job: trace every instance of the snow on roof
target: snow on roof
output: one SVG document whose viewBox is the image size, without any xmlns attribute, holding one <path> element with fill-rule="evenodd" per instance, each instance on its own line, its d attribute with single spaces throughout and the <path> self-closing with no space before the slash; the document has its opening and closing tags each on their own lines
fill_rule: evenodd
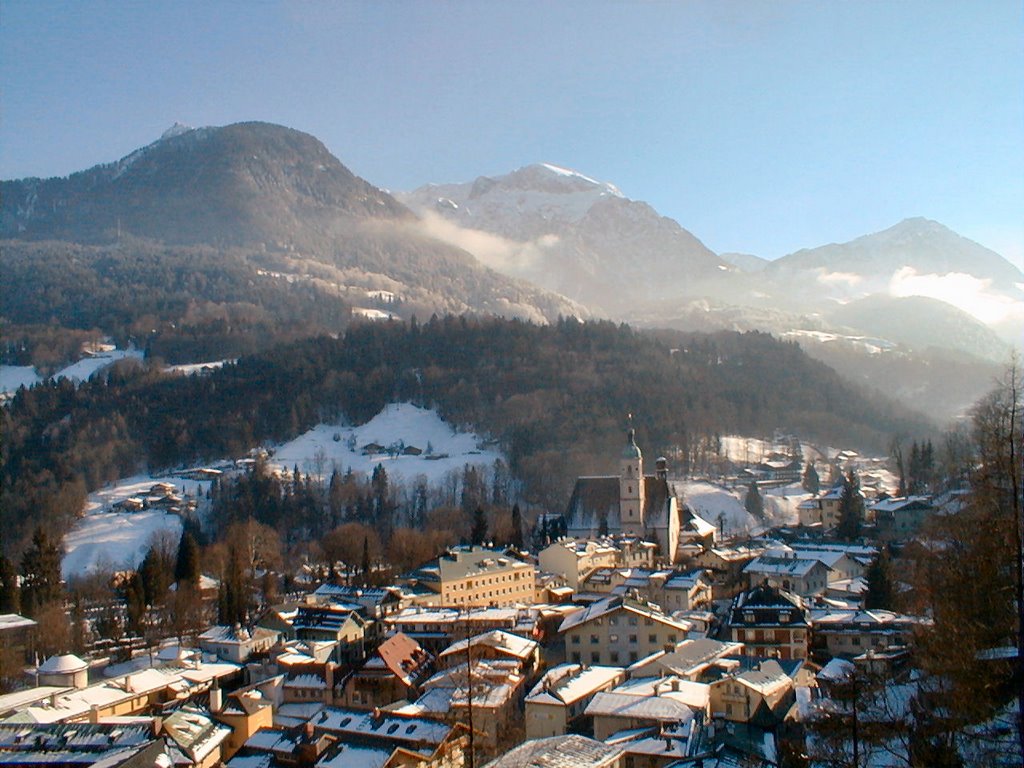
<svg viewBox="0 0 1024 768">
<path fill-rule="evenodd" d="M 0 614 L 0 632 L 20 628 L 24 628 L 36 626 L 36 621 L 17 614 L 11 613 L 9 614 Z"/>
<path fill-rule="evenodd" d="M 606 766 L 617 765 L 622 753 L 621 748 L 613 746 L 576 734 L 565 735 L 527 741 L 487 764 L 483 768 L 606 768 Z"/>
<path fill-rule="evenodd" d="M 621 667 L 601 666 L 593 666 L 585 668 L 576 663 L 569 663 L 550 668 L 527 696 L 526 700 L 536 703 L 569 705 L 610 684 L 624 675 L 624 671 Z"/>
<path fill-rule="evenodd" d="M 656 676 L 634 678 L 614 688 L 610 693 L 647 697 L 667 697 L 685 704 L 695 709 L 707 709 L 710 698 L 710 686 L 705 683 L 694 682 L 674 676 L 665 677 Z"/>
<path fill-rule="evenodd" d="M 447 738 L 451 730 L 450 726 L 430 719 L 402 716 L 394 713 L 381 712 L 375 717 L 373 712 L 336 707 L 326 707 L 311 721 L 315 728 L 335 734 L 350 734 L 373 738 L 420 743 L 440 744 Z"/>
<path fill-rule="evenodd" d="M 794 557 L 774 557 L 763 555 L 749 562 L 742 571 L 748 574 L 769 574 L 788 575 L 801 577 L 808 575 L 816 566 L 829 567 L 817 559 L 802 559 Z"/>
<path fill-rule="evenodd" d="M 854 663 L 840 658 L 833 658 L 820 670 L 816 676 L 819 679 L 829 681 L 841 681 L 850 677 L 855 668 Z"/>
<path fill-rule="evenodd" d="M 603 716 L 663 722 L 684 722 L 694 718 L 694 710 L 682 702 L 667 696 L 641 696 L 604 692 L 598 692 L 585 709 L 586 716 Z"/>
<path fill-rule="evenodd" d="M 775 660 L 768 660 L 761 663 L 757 669 L 747 671 L 735 677 L 735 681 L 741 683 L 764 696 L 769 696 L 782 689 L 792 685 L 792 680 L 782 667 Z"/>
<path fill-rule="evenodd" d="M 324 677 L 310 673 L 292 676 L 284 683 L 284 687 L 289 688 L 313 689 L 324 690 L 328 687 Z"/>
<path fill-rule="evenodd" d="M 461 640 L 452 644 L 439 655 L 443 658 L 460 653 L 465 653 L 467 645 L 478 646 L 487 646 L 495 649 L 504 654 L 522 659 L 526 659 L 535 652 L 538 647 L 537 642 L 503 630 L 493 630 L 467 639 Z"/>
<path fill-rule="evenodd" d="M 38 669 L 39 672 L 45 674 L 68 674 L 78 672 L 88 668 L 88 663 L 72 653 L 58 656 L 50 656 Z"/>
<path fill-rule="evenodd" d="M 639 604 L 619 596 L 611 596 L 598 601 L 593 604 L 568 615 L 560 625 L 559 632 L 565 632 L 590 621 L 599 618 L 616 611 L 625 610 L 654 620 L 685 632 L 689 630 L 690 625 L 683 622 L 676 621 L 649 606 Z"/>
<path fill-rule="evenodd" d="M 392 748 L 347 744 L 341 744 L 333 754 L 321 758 L 316 764 L 316 768 L 381 768 L 388 760 L 393 752 Z"/>
</svg>

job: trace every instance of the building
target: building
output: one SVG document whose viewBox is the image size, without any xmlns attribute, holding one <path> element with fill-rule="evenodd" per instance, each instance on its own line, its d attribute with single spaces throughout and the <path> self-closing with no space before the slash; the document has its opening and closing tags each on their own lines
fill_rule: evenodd
<svg viewBox="0 0 1024 768">
<path fill-rule="evenodd" d="M 58 656 L 52 656 L 39 666 L 36 671 L 39 685 L 81 689 L 87 688 L 88 682 L 88 674 L 89 664 L 74 654 L 67 654 Z"/>
<path fill-rule="evenodd" d="M 33 620 L 17 614 L 0 614 L 0 643 L 9 657 L 19 665 L 30 661 L 34 655 L 37 623 Z"/>
<path fill-rule="evenodd" d="M 155 765 L 154 759 L 165 752 L 163 742 L 156 739 L 150 724 L 36 724 L 18 723 L 14 724 L 0 724 L 0 764 L 19 766 L 86 766 L 100 763 L 111 768 L 128 764 Z"/>
<path fill-rule="evenodd" d="M 916 617 L 899 614 L 884 610 L 847 610 L 843 611 L 814 611 L 811 616 L 813 631 L 813 646 L 833 658 L 853 659 L 869 651 L 879 652 L 894 649 L 903 649 L 913 644 L 915 634 L 923 628 L 924 621 Z"/>
<path fill-rule="evenodd" d="M 384 641 L 371 656 L 363 667 L 347 678 L 342 699 L 346 707 L 371 709 L 386 706 L 396 701 L 415 699 L 421 692 L 422 683 L 433 673 L 435 659 L 412 638 L 399 631 Z"/>
<path fill-rule="evenodd" d="M 576 734 L 531 740 L 519 745 L 502 756 L 486 764 L 484 768 L 622 768 L 624 764 L 622 749 Z"/>
<path fill-rule="evenodd" d="M 625 671 L 620 667 L 592 666 L 585 667 L 580 664 L 562 664 L 547 671 L 525 699 L 525 723 L 527 740 L 566 734 L 570 728 L 578 728 L 587 706 L 597 693 L 610 690 L 625 680 Z"/>
<path fill-rule="evenodd" d="M 805 526 L 819 525 L 826 531 L 834 528 L 839 524 L 840 507 L 843 487 L 841 483 L 833 487 L 823 494 L 800 503 L 798 507 L 798 512 L 800 525 Z M 863 498 L 859 489 L 855 492 Z"/>
<path fill-rule="evenodd" d="M 536 641 L 502 630 L 492 630 L 468 639 L 457 641 L 451 645 L 440 654 L 439 659 L 441 667 L 448 668 L 463 663 L 469 654 L 473 659 L 510 660 L 517 662 L 522 673 L 527 677 L 532 677 L 540 665 L 540 654 L 539 645 Z"/>
<path fill-rule="evenodd" d="M 629 668 L 629 672 L 632 677 L 641 677 L 674 675 L 684 680 L 697 681 L 702 678 L 704 672 L 718 661 L 728 656 L 734 656 L 742 654 L 742 644 L 733 642 L 725 642 L 708 638 L 700 638 L 683 642 L 672 651 L 661 651 L 641 660 Z"/>
<path fill-rule="evenodd" d="M 612 596 L 569 614 L 562 622 L 559 630 L 564 636 L 567 660 L 572 662 L 614 666 L 633 663 L 659 650 L 674 649 L 677 644 L 686 638 L 690 625 L 685 622 L 672 619 L 655 607 L 619 596 Z"/>
<path fill-rule="evenodd" d="M 795 700 L 794 681 L 776 660 L 765 660 L 752 669 L 711 682 L 710 689 L 712 712 L 714 717 L 736 722 L 749 723 L 770 727 L 782 720 L 786 712 Z"/>
<path fill-rule="evenodd" d="M 252 656 L 265 653 L 278 641 L 279 632 L 258 626 L 250 630 L 237 624 L 232 627 L 220 625 L 214 625 L 198 636 L 200 648 L 205 652 L 214 654 L 220 658 L 233 663 L 243 663 Z"/>
<path fill-rule="evenodd" d="M 885 540 L 905 540 L 917 533 L 928 518 L 935 514 L 937 510 L 928 496 L 891 497 L 877 502 L 869 508 L 869 514 L 873 515 L 878 537 Z"/>
<path fill-rule="evenodd" d="M 580 589 L 580 583 L 587 574 L 598 568 L 620 565 L 619 551 L 607 539 L 597 540 L 564 538 L 557 541 L 540 551 L 538 559 L 540 570 L 564 576 L 568 586 L 577 591 Z"/>
<path fill-rule="evenodd" d="M 763 583 L 755 588 L 741 593 L 735 597 L 730 608 L 727 629 L 730 639 L 744 644 L 744 655 L 768 658 L 776 655 L 782 659 L 806 659 L 808 650 L 808 632 L 809 626 L 807 613 L 799 596 Z"/>
<path fill-rule="evenodd" d="M 531 605 L 533 601 L 537 569 L 534 565 L 509 557 L 500 551 L 478 546 L 462 546 L 453 548 L 443 555 L 419 568 L 408 577 L 410 581 L 439 595 L 441 606 L 473 607 Z"/>
<path fill-rule="evenodd" d="M 627 730 L 663 727 L 689 723 L 695 718 L 696 714 L 693 708 L 672 695 L 670 688 L 659 695 L 635 695 L 631 693 L 605 692 L 597 693 L 586 707 L 585 714 L 593 719 L 595 738 L 603 741 L 614 734 Z"/>
<path fill-rule="evenodd" d="M 658 544 L 661 560 L 675 562 L 680 538 L 680 512 L 675 490 L 668 480 L 667 464 L 664 458 L 657 459 L 655 475 L 644 475 L 642 454 L 635 441 L 635 432 L 630 428 L 625 446 L 620 455 L 618 475 L 578 478 L 564 517 L 567 535 L 574 538 L 591 539 L 610 534 L 623 534 L 649 540 Z"/>
<path fill-rule="evenodd" d="M 342 664 L 353 665 L 361 663 L 365 656 L 365 633 L 366 621 L 360 614 L 358 605 L 329 603 L 322 605 L 299 605 L 293 623 L 295 634 L 298 640 L 309 642 L 328 642 L 336 644 L 332 653 L 333 660 Z"/>
<path fill-rule="evenodd" d="M 583 584 L 585 591 L 623 595 L 637 595 L 647 602 L 656 604 L 666 612 L 689 611 L 707 606 L 712 601 L 712 586 L 703 569 L 679 570 L 662 569 L 658 570 L 618 568 L 614 569 L 600 569 L 592 573 Z"/>
<path fill-rule="evenodd" d="M 748 581 L 748 589 L 763 583 L 805 597 L 811 597 L 824 593 L 829 583 L 829 567 L 816 558 L 798 556 L 794 551 L 776 553 L 773 549 L 745 565 L 743 572 Z"/>
</svg>

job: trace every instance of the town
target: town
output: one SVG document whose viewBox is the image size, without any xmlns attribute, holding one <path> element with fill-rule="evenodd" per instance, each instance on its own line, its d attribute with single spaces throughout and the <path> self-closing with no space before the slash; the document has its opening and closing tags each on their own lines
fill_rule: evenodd
<svg viewBox="0 0 1024 768">
<path fill-rule="evenodd" d="M 301 572 L 285 574 L 260 556 L 258 523 L 240 527 L 231 537 L 252 537 L 246 560 L 204 573 L 189 526 L 161 562 L 151 549 L 136 573 L 118 573 L 117 600 L 59 599 L 63 622 L 41 609 L 46 588 L 60 590 L 59 554 L 39 531 L 16 576 L 8 563 L 0 577 L 5 610 L 26 609 L 0 615 L 5 693 L 0 696 L 0 761 L 17 765 L 191 766 L 344 768 L 566 766 L 629 768 L 832 765 L 906 765 L 958 729 L 969 738 L 939 746 L 1001 760 L 1014 753 L 1016 715 L 1010 703 L 1017 648 L 994 645 L 976 656 L 990 698 L 965 721 L 954 710 L 921 718 L 922 701 L 956 694 L 955 687 L 936 688 L 931 633 L 944 606 L 916 592 L 965 575 L 918 577 L 940 542 L 941 521 L 957 519 L 975 502 L 969 484 L 939 491 L 932 447 L 914 443 L 909 461 L 803 451 L 792 437 L 789 450 L 730 462 L 716 482 L 743 489 L 744 509 L 764 525 L 732 529 L 689 503 L 666 458 L 647 459 L 631 427 L 615 460 L 616 475 L 578 477 L 566 510 L 540 512 L 529 525 L 516 504 L 499 545 L 481 508 L 474 511 L 472 537 L 411 568 L 398 568 L 383 550 L 370 557 L 368 538 L 347 542 L 350 561 L 307 562 Z M 204 468 L 183 473 L 180 485 L 164 481 L 112 505 L 125 516 L 157 508 L 190 518 L 205 503 L 200 487 L 190 499 L 189 483 L 268 471 L 262 457 L 227 470 Z M 765 498 L 779 488 L 797 492 L 796 516 L 780 526 L 765 515 Z M 362 453 L 380 455 L 385 447 L 368 443 Z"/>
</svg>

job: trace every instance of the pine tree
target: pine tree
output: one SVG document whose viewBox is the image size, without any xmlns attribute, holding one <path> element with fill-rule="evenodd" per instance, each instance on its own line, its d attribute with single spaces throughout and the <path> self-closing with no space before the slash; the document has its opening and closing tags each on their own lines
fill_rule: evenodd
<svg viewBox="0 0 1024 768">
<path fill-rule="evenodd" d="M 812 494 L 818 494 L 820 490 L 820 478 L 814 466 L 813 462 L 808 462 L 802 477 L 802 486 L 805 491 Z"/>
<path fill-rule="evenodd" d="M 471 543 L 474 545 L 481 545 L 486 541 L 488 532 L 488 527 L 486 515 L 483 508 L 478 506 L 473 513 L 473 519 L 471 533 Z"/>
<path fill-rule="evenodd" d="M 5 556 L 0 555 L 0 613 L 19 613 L 21 609 L 20 593 L 16 569 L 13 562 Z"/>
<path fill-rule="evenodd" d="M 511 518 L 512 530 L 511 534 L 510 545 L 518 551 L 522 551 L 524 546 L 523 537 L 523 522 L 519 504 L 514 504 L 512 509 Z"/>
<path fill-rule="evenodd" d="M 871 564 L 867 570 L 866 575 L 867 589 L 864 600 L 864 608 L 869 610 L 874 609 L 893 610 L 895 595 L 891 569 L 891 565 L 887 551 L 883 546 L 878 556 Z"/>
<path fill-rule="evenodd" d="M 189 585 L 193 587 L 198 587 L 201 574 L 200 553 L 198 543 L 190 531 L 184 529 L 179 543 L 175 571 L 175 579 L 179 586 Z"/>
<path fill-rule="evenodd" d="M 23 579 L 21 598 L 23 611 L 27 615 L 33 617 L 47 605 L 59 601 L 62 596 L 61 573 L 61 553 L 60 546 L 51 540 L 43 528 L 39 526 L 34 533 L 31 545 L 23 554 L 21 568 Z"/>
<path fill-rule="evenodd" d="M 764 513 L 764 503 L 757 486 L 757 482 L 751 482 L 744 500 L 744 505 L 747 512 L 758 519 L 763 519 Z"/>
<path fill-rule="evenodd" d="M 864 514 L 864 504 L 859 488 L 859 483 L 852 469 L 844 477 L 839 506 L 839 517 L 836 530 L 838 537 L 847 541 L 852 541 L 859 537 Z"/>
</svg>

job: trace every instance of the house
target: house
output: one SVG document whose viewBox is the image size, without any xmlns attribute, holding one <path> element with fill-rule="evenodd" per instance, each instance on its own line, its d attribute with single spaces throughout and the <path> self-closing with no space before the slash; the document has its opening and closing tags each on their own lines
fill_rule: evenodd
<svg viewBox="0 0 1024 768">
<path fill-rule="evenodd" d="M 220 688 L 216 687 L 210 691 L 210 709 L 213 716 L 232 730 L 222 747 L 222 755 L 225 760 L 231 759 L 251 736 L 262 728 L 273 727 L 273 704 L 255 685 L 234 691 L 224 698 Z"/>
<path fill-rule="evenodd" d="M 407 580 L 426 588 L 440 596 L 440 605 L 473 607 L 494 606 L 529 605 L 533 604 L 536 573 L 536 566 L 508 556 L 503 552 L 479 546 L 461 546 L 452 548 L 445 554 L 425 564 L 408 576 Z"/>
<path fill-rule="evenodd" d="M 570 734 L 530 740 L 512 749 L 500 757 L 486 764 L 483 768 L 622 768 L 625 766 L 622 749 L 576 734 Z"/>
<path fill-rule="evenodd" d="M 39 685 L 67 688 L 84 689 L 88 684 L 88 674 L 89 664 L 74 654 L 66 654 L 47 658 L 36 670 Z"/>
<path fill-rule="evenodd" d="M 230 727 L 214 720 L 208 711 L 192 706 L 185 706 L 163 719 L 160 733 L 186 758 L 184 763 L 195 768 L 211 768 L 222 763 L 223 757 L 223 749 L 231 733 Z"/>
<path fill-rule="evenodd" d="M 423 682 L 432 674 L 435 660 L 412 638 L 402 632 L 398 632 L 381 643 L 361 669 L 349 676 L 344 687 L 343 702 L 346 707 L 374 709 L 405 699 L 412 700 L 420 694 Z"/>
<path fill-rule="evenodd" d="M 742 643 L 726 642 L 708 638 L 700 638 L 681 642 L 673 651 L 659 651 L 629 667 L 629 674 L 633 677 L 641 677 L 675 675 L 682 679 L 693 681 L 700 679 L 706 669 L 720 659 L 742 653 Z"/>
<path fill-rule="evenodd" d="M 585 714 L 593 719 L 595 738 L 604 741 L 613 734 L 626 730 L 684 724 L 691 722 L 695 717 L 694 709 L 673 696 L 671 691 L 666 691 L 658 695 L 635 695 L 631 693 L 612 692 L 598 692 L 586 707 Z"/>
<path fill-rule="evenodd" d="M 618 549 L 607 539 L 598 540 L 562 538 L 541 550 L 538 557 L 541 570 L 565 576 L 567 585 L 577 592 L 585 575 L 598 568 L 620 565 Z"/>
<path fill-rule="evenodd" d="M 365 620 L 359 615 L 358 606 L 331 603 L 326 605 L 299 605 L 293 624 L 297 639 L 309 642 L 329 642 L 336 643 L 333 653 L 333 660 L 341 664 L 354 665 L 360 663 L 365 657 Z"/>
<path fill-rule="evenodd" d="M 84 766 L 98 764 L 115 768 L 145 758 L 150 759 L 136 764 L 154 765 L 154 759 L 163 753 L 163 742 L 157 739 L 150 724 L 134 723 L 100 724 L 47 724 L 0 724 L 0 764 L 19 766 Z"/>
<path fill-rule="evenodd" d="M 535 609 L 527 609 L 508 607 L 463 609 L 451 608 L 439 608 L 433 609 L 415 606 L 385 618 L 385 624 L 389 633 L 400 631 L 415 639 L 424 649 L 433 654 L 438 654 L 454 642 L 464 638 L 469 634 L 475 634 L 493 629 L 502 629 L 522 635 L 532 635 L 540 613 Z"/>
<path fill-rule="evenodd" d="M 625 672 L 621 667 L 587 666 L 569 663 L 557 666 L 547 671 L 525 698 L 525 723 L 527 740 L 559 735 L 567 733 L 570 727 L 577 728 L 588 704 L 597 693 L 611 689 L 625 680 Z"/>
<path fill-rule="evenodd" d="M 832 658 L 852 659 L 870 650 L 877 652 L 892 649 L 903 649 L 913 644 L 915 634 L 925 626 L 926 622 L 919 618 L 876 609 L 868 610 L 812 611 L 811 618 L 814 647 L 822 649 Z"/>
<path fill-rule="evenodd" d="M 770 550 L 746 565 L 742 571 L 748 580 L 748 588 L 752 588 L 762 583 L 809 598 L 824 592 L 828 585 L 829 568 L 818 558 L 799 558 L 794 551 L 782 551 Z"/>
<path fill-rule="evenodd" d="M 675 560 L 680 538 L 680 512 L 674 486 L 668 482 L 667 461 L 660 457 L 656 462 L 655 475 L 644 475 L 642 453 L 636 444 L 634 431 L 630 428 L 625 446 L 619 456 L 619 475 L 578 478 L 563 518 L 567 535 L 574 538 L 590 539 L 609 534 L 625 534 L 657 543 L 662 559 L 671 562 Z"/>
<path fill-rule="evenodd" d="M 762 584 L 735 597 L 731 605 L 727 622 L 727 631 L 730 639 L 744 644 L 744 655 L 763 657 L 777 656 L 782 659 L 807 659 L 809 625 L 807 612 L 800 597 L 792 593 L 766 584 Z"/>
<path fill-rule="evenodd" d="M 691 625 L 667 616 L 654 606 L 619 596 L 610 596 L 566 616 L 558 631 L 564 635 L 567 661 L 614 666 L 634 662 L 656 651 L 674 647 L 686 637 Z"/>
<path fill-rule="evenodd" d="M 377 710 L 370 712 L 329 706 L 310 721 L 315 734 L 331 736 L 340 746 L 329 764 L 330 768 L 344 768 L 356 765 L 378 765 L 382 767 L 404 765 L 452 768 L 464 765 L 467 742 L 465 728 L 421 717 Z M 385 755 L 384 761 L 378 761 L 379 755 Z M 329 765 L 325 762 L 319 762 L 324 768 Z M 366 760 L 375 755 L 373 763 Z"/>
<path fill-rule="evenodd" d="M 786 713 L 795 700 L 794 681 L 776 660 L 769 659 L 761 662 L 754 668 L 710 682 L 712 716 L 734 722 L 751 723 L 768 728 L 782 721 Z"/>
<path fill-rule="evenodd" d="M 607 575 L 607 580 L 600 584 L 594 584 L 594 591 L 604 591 L 620 595 L 634 595 L 649 603 L 656 604 L 665 611 L 688 611 L 709 605 L 712 598 L 712 586 L 703 569 L 677 570 L 666 569 L 655 570 L 635 569 L 613 569 Z"/>
<path fill-rule="evenodd" d="M 216 654 L 219 658 L 235 663 L 246 662 L 250 657 L 267 652 L 278 640 L 279 632 L 258 626 L 250 630 L 237 624 L 232 627 L 221 625 L 214 625 L 198 636 L 200 647 L 204 652 Z"/>
<path fill-rule="evenodd" d="M 808 526 L 819 524 L 826 530 L 834 529 L 839 523 L 840 508 L 843 486 L 841 482 L 817 497 L 805 500 L 798 505 L 799 525 Z M 855 492 L 863 498 L 859 489 Z"/>
<path fill-rule="evenodd" d="M 525 680 L 516 661 L 503 660 L 473 659 L 471 664 L 464 663 L 440 671 L 424 683 L 424 693 L 412 704 L 394 710 L 395 712 L 428 717 L 452 724 L 467 723 L 471 706 L 476 748 L 493 755 L 501 749 L 509 747 L 520 731 L 521 715 L 520 703 L 524 693 Z"/>
<path fill-rule="evenodd" d="M 868 512 L 873 515 L 878 537 L 884 540 L 903 540 L 911 537 L 919 531 L 926 520 L 938 512 L 928 496 L 911 496 L 888 498 L 877 502 L 870 507 Z"/>
<path fill-rule="evenodd" d="M 452 644 L 439 655 L 439 663 L 445 669 L 464 662 L 467 657 L 474 659 L 512 660 L 518 663 L 520 671 L 527 677 L 532 677 L 540 665 L 540 656 L 539 645 L 536 641 L 502 630 L 495 629 Z"/>
</svg>

